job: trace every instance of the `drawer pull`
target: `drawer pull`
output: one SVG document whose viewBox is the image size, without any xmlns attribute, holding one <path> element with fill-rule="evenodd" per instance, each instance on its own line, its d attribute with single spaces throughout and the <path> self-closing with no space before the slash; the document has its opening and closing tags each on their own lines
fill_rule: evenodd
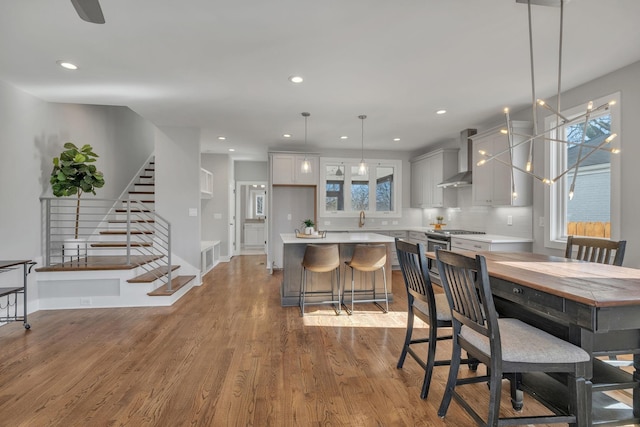
<svg viewBox="0 0 640 427">
<path fill-rule="evenodd" d="M 475 248 L 481 249 L 483 247 L 480 245 L 474 245 Z"/>
<path fill-rule="evenodd" d="M 523 290 L 520 288 L 513 288 L 512 292 L 515 294 L 523 294 Z"/>
</svg>

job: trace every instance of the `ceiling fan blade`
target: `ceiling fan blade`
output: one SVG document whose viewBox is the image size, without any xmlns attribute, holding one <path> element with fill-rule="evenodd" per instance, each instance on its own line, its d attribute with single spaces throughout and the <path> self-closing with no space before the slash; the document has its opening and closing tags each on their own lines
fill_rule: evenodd
<svg viewBox="0 0 640 427">
<path fill-rule="evenodd" d="M 99 0 L 71 0 L 71 1 L 79 16 L 84 20 L 88 22 L 99 24 L 104 24 L 105 22 L 104 16 L 99 3 Z"/>
</svg>

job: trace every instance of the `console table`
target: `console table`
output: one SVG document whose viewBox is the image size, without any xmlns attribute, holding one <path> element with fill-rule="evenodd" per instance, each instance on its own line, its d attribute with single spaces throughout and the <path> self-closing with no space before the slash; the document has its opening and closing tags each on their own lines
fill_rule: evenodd
<svg viewBox="0 0 640 427">
<path fill-rule="evenodd" d="M 18 269 L 21 264 L 23 272 L 21 285 L 6 287 L 0 287 L 0 322 L 23 321 L 24 329 L 30 329 L 30 325 L 27 321 L 27 276 L 35 263 L 30 260 L 0 260 L 0 273 L 4 273 L 9 271 Z M 20 294 L 23 298 L 23 315 L 18 315 L 18 299 Z"/>
</svg>

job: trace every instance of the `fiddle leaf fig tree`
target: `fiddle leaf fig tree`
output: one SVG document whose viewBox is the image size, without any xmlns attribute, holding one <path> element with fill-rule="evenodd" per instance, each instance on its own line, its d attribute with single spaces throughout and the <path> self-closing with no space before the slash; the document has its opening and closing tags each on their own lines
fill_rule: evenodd
<svg viewBox="0 0 640 427">
<path fill-rule="evenodd" d="M 90 192 L 95 195 L 95 189 L 100 188 L 104 186 L 104 178 L 102 172 L 98 171 L 94 163 L 99 156 L 93 152 L 92 146 L 86 144 L 80 149 L 70 141 L 64 144 L 65 150 L 57 157 L 53 158 L 53 169 L 51 173 L 50 181 L 54 196 L 59 197 L 77 195 L 75 227 L 75 238 L 78 238 L 79 221 L 80 211 L 80 198 L 83 193 Z"/>
</svg>

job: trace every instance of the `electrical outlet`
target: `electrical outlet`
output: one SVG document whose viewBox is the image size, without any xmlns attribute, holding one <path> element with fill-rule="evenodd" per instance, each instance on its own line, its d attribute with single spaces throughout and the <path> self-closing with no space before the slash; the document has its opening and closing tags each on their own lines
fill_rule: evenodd
<svg viewBox="0 0 640 427">
<path fill-rule="evenodd" d="M 394 225 L 398 225 L 398 221 L 397 220 L 393 220 L 392 223 Z"/>
<path fill-rule="evenodd" d="M 287 214 L 287 220 L 290 220 L 288 221 L 292 220 L 292 215 L 291 214 Z"/>
<path fill-rule="evenodd" d="M 83 306 L 90 306 L 92 305 L 92 301 L 90 297 L 80 297 L 80 305 Z"/>
<path fill-rule="evenodd" d="M 544 227 L 544 217 L 539 217 L 539 227 Z"/>
<path fill-rule="evenodd" d="M 507 218 L 507 225 L 509 225 L 509 226 L 513 225 L 513 220 L 512 215 L 508 215 Z"/>
<path fill-rule="evenodd" d="M 383 220 L 381 223 L 381 225 L 388 225 L 388 221 Z"/>
<path fill-rule="evenodd" d="M 324 223 L 325 226 L 327 226 L 331 225 L 331 221 L 327 220 L 325 220 Z"/>
</svg>

